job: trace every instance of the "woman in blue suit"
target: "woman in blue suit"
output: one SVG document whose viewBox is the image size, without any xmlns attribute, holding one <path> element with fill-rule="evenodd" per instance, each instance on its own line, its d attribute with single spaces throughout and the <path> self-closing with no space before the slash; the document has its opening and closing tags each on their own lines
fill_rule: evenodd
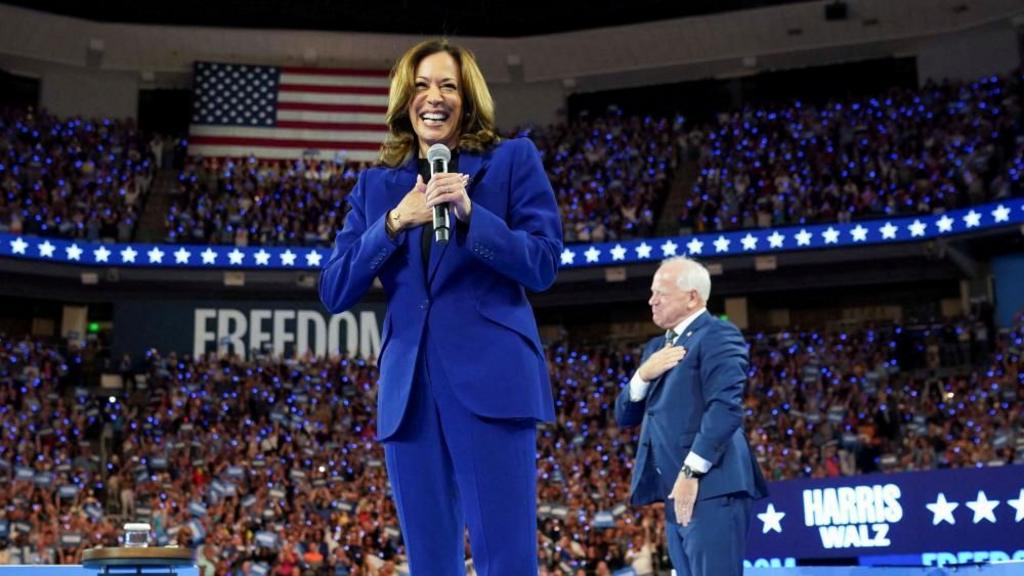
<svg viewBox="0 0 1024 576">
<path fill-rule="evenodd" d="M 553 420 L 554 410 L 546 364 L 526 290 L 543 291 L 554 282 L 563 241 L 555 198 L 534 144 L 527 139 L 500 140 L 495 131 L 493 100 L 471 52 L 442 40 L 422 42 L 405 53 L 393 69 L 386 120 L 389 133 L 381 149 L 380 166 L 364 171 L 348 199 L 351 208 L 320 278 L 320 296 L 327 309 L 336 314 L 354 305 L 378 277 L 388 300 L 379 361 L 378 437 L 384 444 L 387 466 L 412 573 L 416 576 L 464 574 L 464 530 L 468 526 L 475 567 L 481 576 L 537 574 L 535 423 Z M 449 243 L 435 243 L 431 232 L 432 206 L 448 203 L 455 223 Z M 426 151 L 438 142 L 453 150 L 448 173 L 431 176 Z"/>
</svg>

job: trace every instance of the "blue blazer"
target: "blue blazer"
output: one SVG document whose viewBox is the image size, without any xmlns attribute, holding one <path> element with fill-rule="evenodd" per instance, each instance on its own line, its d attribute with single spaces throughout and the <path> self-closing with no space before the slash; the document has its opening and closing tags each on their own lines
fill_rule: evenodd
<svg viewBox="0 0 1024 576">
<path fill-rule="evenodd" d="M 711 469 L 701 478 L 698 500 L 739 492 L 759 499 L 767 494 L 765 482 L 744 435 L 742 398 L 747 378 L 748 359 L 746 345 L 739 330 L 733 325 L 703 312 L 676 341 L 686 347 L 685 357 L 678 365 L 651 383 L 643 400 L 635 402 L 630 401 L 628 385 L 616 400 L 616 419 L 620 426 L 628 427 L 642 425 L 631 485 L 631 501 L 636 505 L 664 501 L 670 493 L 685 458 L 691 450 L 712 463 Z M 664 345 L 665 337 L 655 337 L 644 347 L 643 361 Z"/>
<path fill-rule="evenodd" d="M 383 324 L 379 363 L 378 438 L 384 441 L 398 429 L 410 393 L 416 364 L 425 333 L 444 362 L 430 368 L 443 370 L 458 399 L 471 411 L 483 417 L 553 420 L 554 408 L 545 359 L 535 320 L 524 290 L 543 291 L 555 281 L 562 245 L 561 223 L 554 194 L 534 144 L 528 139 L 506 140 L 482 154 L 462 151 L 458 163 L 459 172 L 470 175 L 469 193 L 473 206 L 469 225 L 457 224 L 447 245 L 433 245 L 426 270 L 422 264 L 421 239 L 429 225 L 405 231 L 392 240 L 385 231 L 385 216 L 415 185 L 418 169 L 415 157 L 397 168 L 373 168 L 363 171 L 347 200 L 351 207 L 320 277 L 320 298 L 330 313 L 342 312 L 358 302 L 378 277 L 389 302 Z"/>
</svg>

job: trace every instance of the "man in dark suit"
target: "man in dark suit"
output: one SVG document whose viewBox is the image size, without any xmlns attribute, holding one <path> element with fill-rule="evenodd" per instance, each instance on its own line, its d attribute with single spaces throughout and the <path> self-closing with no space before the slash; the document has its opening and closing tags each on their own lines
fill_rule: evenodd
<svg viewBox="0 0 1024 576">
<path fill-rule="evenodd" d="M 680 256 L 664 261 L 653 278 L 650 304 L 655 325 L 668 332 L 651 340 L 645 347 L 640 368 L 616 401 L 616 419 L 621 427 L 642 425 L 631 487 L 631 500 L 634 506 L 665 501 L 667 544 L 672 562 L 680 576 L 741 576 L 752 501 L 767 495 L 765 482 L 744 435 L 742 396 L 747 378 L 748 354 L 742 335 L 734 325 L 711 316 L 706 309 L 711 287 L 709 272 L 697 262 Z"/>
</svg>

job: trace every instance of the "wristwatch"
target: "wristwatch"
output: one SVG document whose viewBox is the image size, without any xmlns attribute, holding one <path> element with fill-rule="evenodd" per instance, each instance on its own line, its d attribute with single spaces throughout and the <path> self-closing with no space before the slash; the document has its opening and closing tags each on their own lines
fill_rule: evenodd
<svg viewBox="0 0 1024 576">
<path fill-rule="evenodd" d="M 686 478 L 698 479 L 704 474 L 692 468 L 688 464 L 684 464 L 680 473 Z"/>
</svg>

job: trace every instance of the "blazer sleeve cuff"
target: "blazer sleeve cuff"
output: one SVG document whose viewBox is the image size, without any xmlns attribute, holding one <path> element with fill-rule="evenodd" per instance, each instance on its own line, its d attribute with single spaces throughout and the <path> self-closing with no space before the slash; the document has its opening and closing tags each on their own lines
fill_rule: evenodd
<svg viewBox="0 0 1024 576">
<path fill-rule="evenodd" d="M 639 402 L 644 400 L 650 382 L 644 380 L 640 377 L 638 372 L 633 375 L 633 376 L 629 383 L 629 397 L 631 402 Z"/>
<path fill-rule="evenodd" d="M 388 235 L 386 228 L 386 212 L 368 227 L 365 234 L 368 246 L 374 247 L 368 251 L 371 257 L 369 262 L 370 268 L 374 271 L 379 270 L 387 260 L 401 244 L 404 240 L 405 231 L 401 231 L 392 238 Z"/>
<path fill-rule="evenodd" d="M 684 465 L 688 465 L 692 469 L 697 471 L 703 474 L 708 472 L 713 464 L 694 452 L 690 451 L 684 460 Z"/>
</svg>

